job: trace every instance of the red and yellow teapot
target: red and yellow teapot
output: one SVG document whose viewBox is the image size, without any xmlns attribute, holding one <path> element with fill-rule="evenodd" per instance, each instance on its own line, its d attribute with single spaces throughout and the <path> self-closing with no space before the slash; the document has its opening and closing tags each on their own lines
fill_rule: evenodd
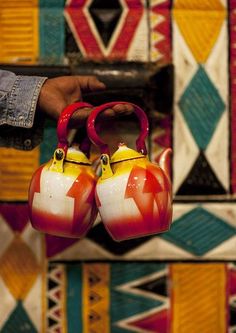
<svg viewBox="0 0 236 333">
<path fill-rule="evenodd" d="M 87 124 L 87 132 L 91 141 L 100 148 L 101 154 L 101 175 L 97 182 L 95 193 L 97 206 L 106 229 L 114 240 L 119 241 L 158 233 L 166 231 L 170 228 L 172 217 L 172 199 L 170 175 L 169 169 L 171 149 L 166 149 L 159 157 L 159 164 L 151 163 L 148 158 L 145 142 L 149 129 L 148 119 L 144 111 L 138 106 L 133 104 L 134 111 L 138 118 L 141 126 L 140 134 L 136 142 L 137 151 L 129 148 L 124 143 L 120 143 L 116 152 L 111 157 L 108 145 L 101 140 L 96 131 L 95 126 L 97 116 L 106 109 L 111 108 L 117 104 L 121 104 L 126 102 L 113 102 L 96 107 L 89 116 Z"/>
<path fill-rule="evenodd" d="M 58 236 L 79 238 L 85 236 L 95 221 L 98 210 L 107 231 L 115 241 L 120 241 L 160 233 L 166 231 L 170 228 L 172 216 L 172 198 L 169 166 L 171 149 L 164 150 L 160 156 L 158 164 L 151 163 L 148 158 L 145 142 L 149 129 L 148 119 L 144 111 L 138 106 L 133 104 L 134 111 L 139 120 L 141 129 L 136 145 L 137 150 L 130 149 L 124 143 L 120 143 L 116 152 L 111 157 L 108 145 L 101 140 L 96 131 L 96 119 L 99 114 L 109 108 L 113 107 L 117 104 L 127 104 L 127 102 L 112 102 L 94 108 L 87 121 L 87 133 L 90 140 L 101 149 L 101 174 L 98 180 L 88 158 L 90 147 L 90 141 L 86 140 L 80 147 L 69 146 L 68 137 L 68 123 L 74 112 L 80 108 L 93 106 L 86 103 L 75 103 L 65 109 L 61 115 L 57 127 L 58 145 L 51 160 L 36 171 L 32 178 L 29 190 L 29 205 L 30 217 L 33 227 L 42 232 Z"/>
<path fill-rule="evenodd" d="M 84 141 L 80 149 L 74 146 L 69 147 L 68 136 L 68 124 L 71 117 L 76 110 L 85 107 L 91 107 L 91 105 L 86 103 L 75 103 L 64 110 L 59 119 L 57 129 L 58 145 L 51 160 L 37 170 L 32 178 L 29 190 L 29 209 L 32 226 L 41 232 L 64 237 L 83 237 L 88 231 L 92 225 L 97 215 L 97 210 L 94 193 L 95 193 L 96 177 L 88 158 L 90 146 L 88 139 Z"/>
</svg>

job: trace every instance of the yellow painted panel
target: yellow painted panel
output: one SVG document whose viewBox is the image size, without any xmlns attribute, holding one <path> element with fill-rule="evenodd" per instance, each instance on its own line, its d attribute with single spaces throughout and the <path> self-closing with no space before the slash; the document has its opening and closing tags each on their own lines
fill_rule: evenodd
<svg viewBox="0 0 236 333">
<path fill-rule="evenodd" d="M 224 264 L 173 264 L 171 267 L 171 280 L 172 324 L 171 333 L 197 333 L 201 332 L 208 333 L 221 333 L 226 332 L 227 321 L 226 310 L 226 270 Z"/>
<path fill-rule="evenodd" d="M 176 0 L 174 3 L 174 8 L 183 9 L 193 9 L 198 10 L 196 9 L 205 10 L 221 10 L 225 8 L 220 0 Z"/>
<path fill-rule="evenodd" d="M 3 255 L 0 260 L 0 274 L 6 285 L 14 297 L 15 299 L 19 299 L 23 300 L 26 296 L 33 285 L 37 277 L 41 270 L 35 255 L 27 244 L 21 240 L 20 236 L 16 234 L 15 238 Z"/>
<path fill-rule="evenodd" d="M 181 33 L 193 55 L 198 63 L 205 63 L 215 44 L 219 36 L 223 23 L 226 18 L 226 10 L 219 11 L 189 10 L 184 10 L 174 9 L 174 18 L 178 26 Z"/>
<path fill-rule="evenodd" d="M 5 63 L 36 63 L 38 59 L 39 47 L 38 45 L 39 41 L 39 17 L 39 12 L 38 8 L 34 4 L 34 7 L 24 7 L 26 8 L 18 7 L 11 8 L 6 7 L 6 8 L 0 6 L 0 33 L 1 37 L 0 40 L 0 62 Z"/>
<path fill-rule="evenodd" d="M 0 8 L 24 8 L 28 7 L 32 8 L 33 7 L 37 7 L 38 5 L 38 0 L 14 0 L 8 1 L 4 0 L 0 0 Z"/>
<path fill-rule="evenodd" d="M 33 150 L 29 152 L 6 148 L 0 148 L 1 163 L 0 164 L 0 200 L 13 201 L 19 200 L 22 201 L 26 201 L 28 198 L 28 190 L 30 181 L 33 173 L 35 172 L 39 165 L 39 149 L 38 147 Z"/>
<path fill-rule="evenodd" d="M 83 332 L 86 333 L 90 332 L 97 333 L 109 333 L 109 292 L 109 264 L 102 264 L 84 264 L 83 267 L 83 328 L 84 326 Z"/>
</svg>

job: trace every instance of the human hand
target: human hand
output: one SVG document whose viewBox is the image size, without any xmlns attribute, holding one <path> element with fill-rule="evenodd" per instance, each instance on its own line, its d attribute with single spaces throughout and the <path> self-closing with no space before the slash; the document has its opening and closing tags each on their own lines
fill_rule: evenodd
<svg viewBox="0 0 236 333">
<path fill-rule="evenodd" d="M 43 112 L 48 115 L 48 116 L 57 120 L 65 107 L 71 104 L 82 100 L 82 93 L 87 92 L 97 91 L 106 89 L 106 85 L 93 76 L 62 76 L 55 78 L 51 79 L 47 79 L 43 85 L 40 92 L 38 102 L 38 106 L 39 110 Z M 85 125 L 87 118 L 91 112 L 91 108 L 84 108 L 75 112 L 70 122 L 70 127 L 76 127 Z M 102 116 L 106 117 L 115 116 L 121 114 L 128 114 L 133 111 L 133 107 L 128 104 L 123 105 L 117 104 L 116 106 L 103 112 Z"/>
</svg>

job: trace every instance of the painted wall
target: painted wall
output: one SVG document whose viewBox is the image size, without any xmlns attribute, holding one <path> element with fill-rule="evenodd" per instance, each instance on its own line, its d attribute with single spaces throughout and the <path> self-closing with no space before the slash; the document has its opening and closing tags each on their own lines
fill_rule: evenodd
<svg viewBox="0 0 236 333">
<path fill-rule="evenodd" d="M 122 0 L 116 1 L 82 0 L 58 1 L 34 0 L 10 1 L 0 0 L 0 63 L 17 64 L 82 65 L 84 61 L 133 61 L 145 63 L 174 64 L 175 72 L 173 113 L 171 117 L 163 115 L 152 129 L 150 152 L 153 161 L 162 147 L 173 145 L 173 176 L 174 208 L 173 225 L 168 233 L 121 244 L 113 242 L 106 233 L 100 220 L 83 240 L 66 239 L 40 234 L 30 227 L 27 208 L 27 190 L 32 173 L 43 161 L 47 160 L 56 143 L 55 124 L 48 123 L 45 129 L 44 141 L 41 146 L 29 153 L 1 148 L 0 179 L 0 299 L 0 333 L 18 332 L 121 333 L 135 332 L 178 333 L 236 333 L 236 206 L 235 202 L 236 182 L 235 164 L 236 160 L 235 126 L 236 122 L 235 80 L 236 0 L 177 0 L 172 2 L 163 0 Z"/>
</svg>

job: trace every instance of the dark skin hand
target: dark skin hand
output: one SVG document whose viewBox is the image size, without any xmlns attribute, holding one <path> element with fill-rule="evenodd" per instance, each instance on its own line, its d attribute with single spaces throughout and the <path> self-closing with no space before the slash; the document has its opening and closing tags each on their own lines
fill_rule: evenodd
<svg viewBox="0 0 236 333">
<path fill-rule="evenodd" d="M 60 114 L 66 106 L 79 101 L 83 101 L 82 94 L 86 92 L 105 90 L 106 88 L 105 84 L 100 81 L 94 76 L 62 76 L 60 77 L 46 80 L 41 89 L 38 101 L 38 105 L 39 109 L 52 118 L 56 120 L 58 119 Z M 78 127 L 84 126 L 89 115 L 92 109 L 88 108 L 84 108 L 75 112 L 70 122 L 70 127 Z M 118 104 L 111 109 L 105 110 L 102 114 L 103 117 L 108 117 L 120 115 L 129 114 L 133 111 L 133 107 L 128 104 L 123 105 Z"/>
</svg>

